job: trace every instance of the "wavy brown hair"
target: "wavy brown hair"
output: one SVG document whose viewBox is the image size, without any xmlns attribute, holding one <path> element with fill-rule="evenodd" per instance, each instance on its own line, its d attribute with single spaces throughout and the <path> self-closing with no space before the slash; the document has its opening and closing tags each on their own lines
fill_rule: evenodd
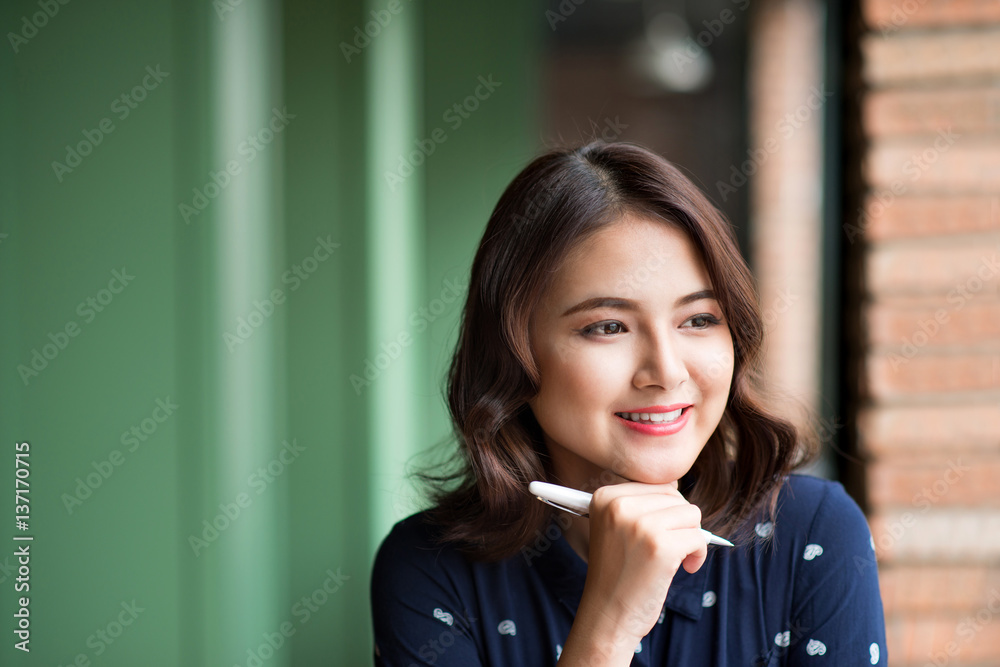
<svg viewBox="0 0 1000 667">
<path fill-rule="evenodd" d="M 434 505 L 426 511 L 441 543 L 451 543 L 472 559 L 487 562 L 508 558 L 535 541 L 554 511 L 530 495 L 526 486 L 533 480 L 553 481 L 551 463 L 540 428 L 527 402 L 539 391 L 540 375 L 528 338 L 530 316 L 567 253 L 590 235 L 630 213 L 683 229 L 699 251 L 732 334 L 735 358 L 732 382 L 724 414 L 690 471 L 680 482 L 686 498 L 702 510 L 704 528 L 737 538 L 748 534 L 748 519 L 753 516 L 774 516 L 778 490 L 787 473 L 814 454 L 815 439 L 803 439 L 792 423 L 767 410 L 756 376 L 764 329 L 753 278 L 739 250 L 727 219 L 677 167 L 649 150 L 630 143 L 596 141 L 581 147 L 554 149 L 533 160 L 506 188 L 491 214 L 474 259 L 457 344 L 447 377 L 447 399 L 459 452 L 447 462 L 452 468 L 443 474 L 417 471 Z"/>
</svg>

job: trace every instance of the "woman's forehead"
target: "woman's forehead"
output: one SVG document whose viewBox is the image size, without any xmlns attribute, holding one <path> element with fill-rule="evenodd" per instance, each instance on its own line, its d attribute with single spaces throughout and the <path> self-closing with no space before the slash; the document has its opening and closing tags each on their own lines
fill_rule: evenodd
<svg viewBox="0 0 1000 667">
<path fill-rule="evenodd" d="M 617 298 L 636 301 L 638 309 L 670 307 L 680 298 L 692 293 L 713 289 L 713 284 L 694 246 L 682 231 L 667 228 L 663 223 L 655 223 L 660 225 L 660 231 L 640 233 L 635 236 L 610 234 L 576 253 L 571 260 L 564 263 L 547 288 L 540 305 L 550 312 L 562 312 L 585 300 L 594 300 L 598 298 Z"/>
<path fill-rule="evenodd" d="M 691 266 L 698 275 L 704 274 L 704 267 L 699 253 L 685 232 L 672 224 L 657 220 L 629 218 L 611 223 L 580 242 L 569 251 L 557 271 L 563 281 L 575 282 L 592 277 L 611 278 L 618 275 L 612 282 L 630 274 L 644 275 L 658 273 L 664 278 L 672 266 L 675 272 Z"/>
</svg>

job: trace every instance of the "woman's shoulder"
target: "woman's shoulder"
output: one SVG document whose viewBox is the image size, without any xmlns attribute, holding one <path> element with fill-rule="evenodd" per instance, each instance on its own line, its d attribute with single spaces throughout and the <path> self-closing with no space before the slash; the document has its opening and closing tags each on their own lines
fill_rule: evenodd
<svg viewBox="0 0 1000 667">
<path fill-rule="evenodd" d="M 449 664 L 478 664 L 477 657 L 484 651 L 479 639 L 478 600 L 471 570 L 456 547 L 440 544 L 436 538 L 437 530 L 426 509 L 397 521 L 382 540 L 374 559 L 369 590 L 375 643 L 376 664 L 431 664 L 447 649 Z"/>
<path fill-rule="evenodd" d="M 833 538 L 867 544 L 872 540 L 867 521 L 857 502 L 848 494 L 841 483 L 801 473 L 795 473 L 787 476 L 779 492 L 774 530 L 785 534 L 794 533 L 813 541 L 823 538 Z"/>
<path fill-rule="evenodd" d="M 430 510 L 425 509 L 414 513 L 396 522 L 382 541 L 376 552 L 373 567 L 373 578 L 412 585 L 419 579 L 438 579 L 445 577 L 452 579 L 467 567 L 467 561 L 454 545 L 440 542 L 438 526 L 431 521 Z"/>
<path fill-rule="evenodd" d="M 395 523 L 383 539 L 377 551 L 376 558 L 397 560 L 449 558 L 456 552 L 453 546 L 438 541 L 439 529 L 432 521 L 430 509 L 425 509 L 413 513 Z"/>
</svg>

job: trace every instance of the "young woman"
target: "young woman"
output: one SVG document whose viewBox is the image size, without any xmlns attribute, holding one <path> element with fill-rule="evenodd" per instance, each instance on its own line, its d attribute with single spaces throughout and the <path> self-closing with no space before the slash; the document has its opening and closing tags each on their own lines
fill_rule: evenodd
<svg viewBox="0 0 1000 667">
<path fill-rule="evenodd" d="M 577 149 L 555 150 L 535 159 L 509 184 L 492 213 L 473 263 L 459 339 L 449 374 L 448 401 L 459 448 L 451 474 L 420 476 L 433 485 L 432 507 L 398 522 L 377 551 L 371 584 L 376 666 L 426 665 L 511 667 L 597 665 L 749 666 L 754 665 L 886 665 L 884 622 L 871 536 L 864 516 L 840 484 L 790 472 L 810 457 L 813 441 L 779 416 L 753 379 L 764 332 L 753 282 L 724 217 L 675 166 L 633 144 L 596 142 Z M 538 501 L 527 488 L 535 479 L 594 493 L 587 516 L 576 516 Z M 730 538 L 736 547 L 708 546 L 700 527 Z"/>
</svg>

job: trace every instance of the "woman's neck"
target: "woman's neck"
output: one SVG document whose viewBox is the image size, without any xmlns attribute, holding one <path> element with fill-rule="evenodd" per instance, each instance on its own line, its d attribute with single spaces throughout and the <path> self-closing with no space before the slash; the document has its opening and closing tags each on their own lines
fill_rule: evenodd
<svg viewBox="0 0 1000 667">
<path fill-rule="evenodd" d="M 567 542 L 585 563 L 589 562 L 589 518 L 572 515 L 567 513 L 566 515 L 570 520 L 570 526 L 564 530 L 564 536 Z"/>
</svg>

